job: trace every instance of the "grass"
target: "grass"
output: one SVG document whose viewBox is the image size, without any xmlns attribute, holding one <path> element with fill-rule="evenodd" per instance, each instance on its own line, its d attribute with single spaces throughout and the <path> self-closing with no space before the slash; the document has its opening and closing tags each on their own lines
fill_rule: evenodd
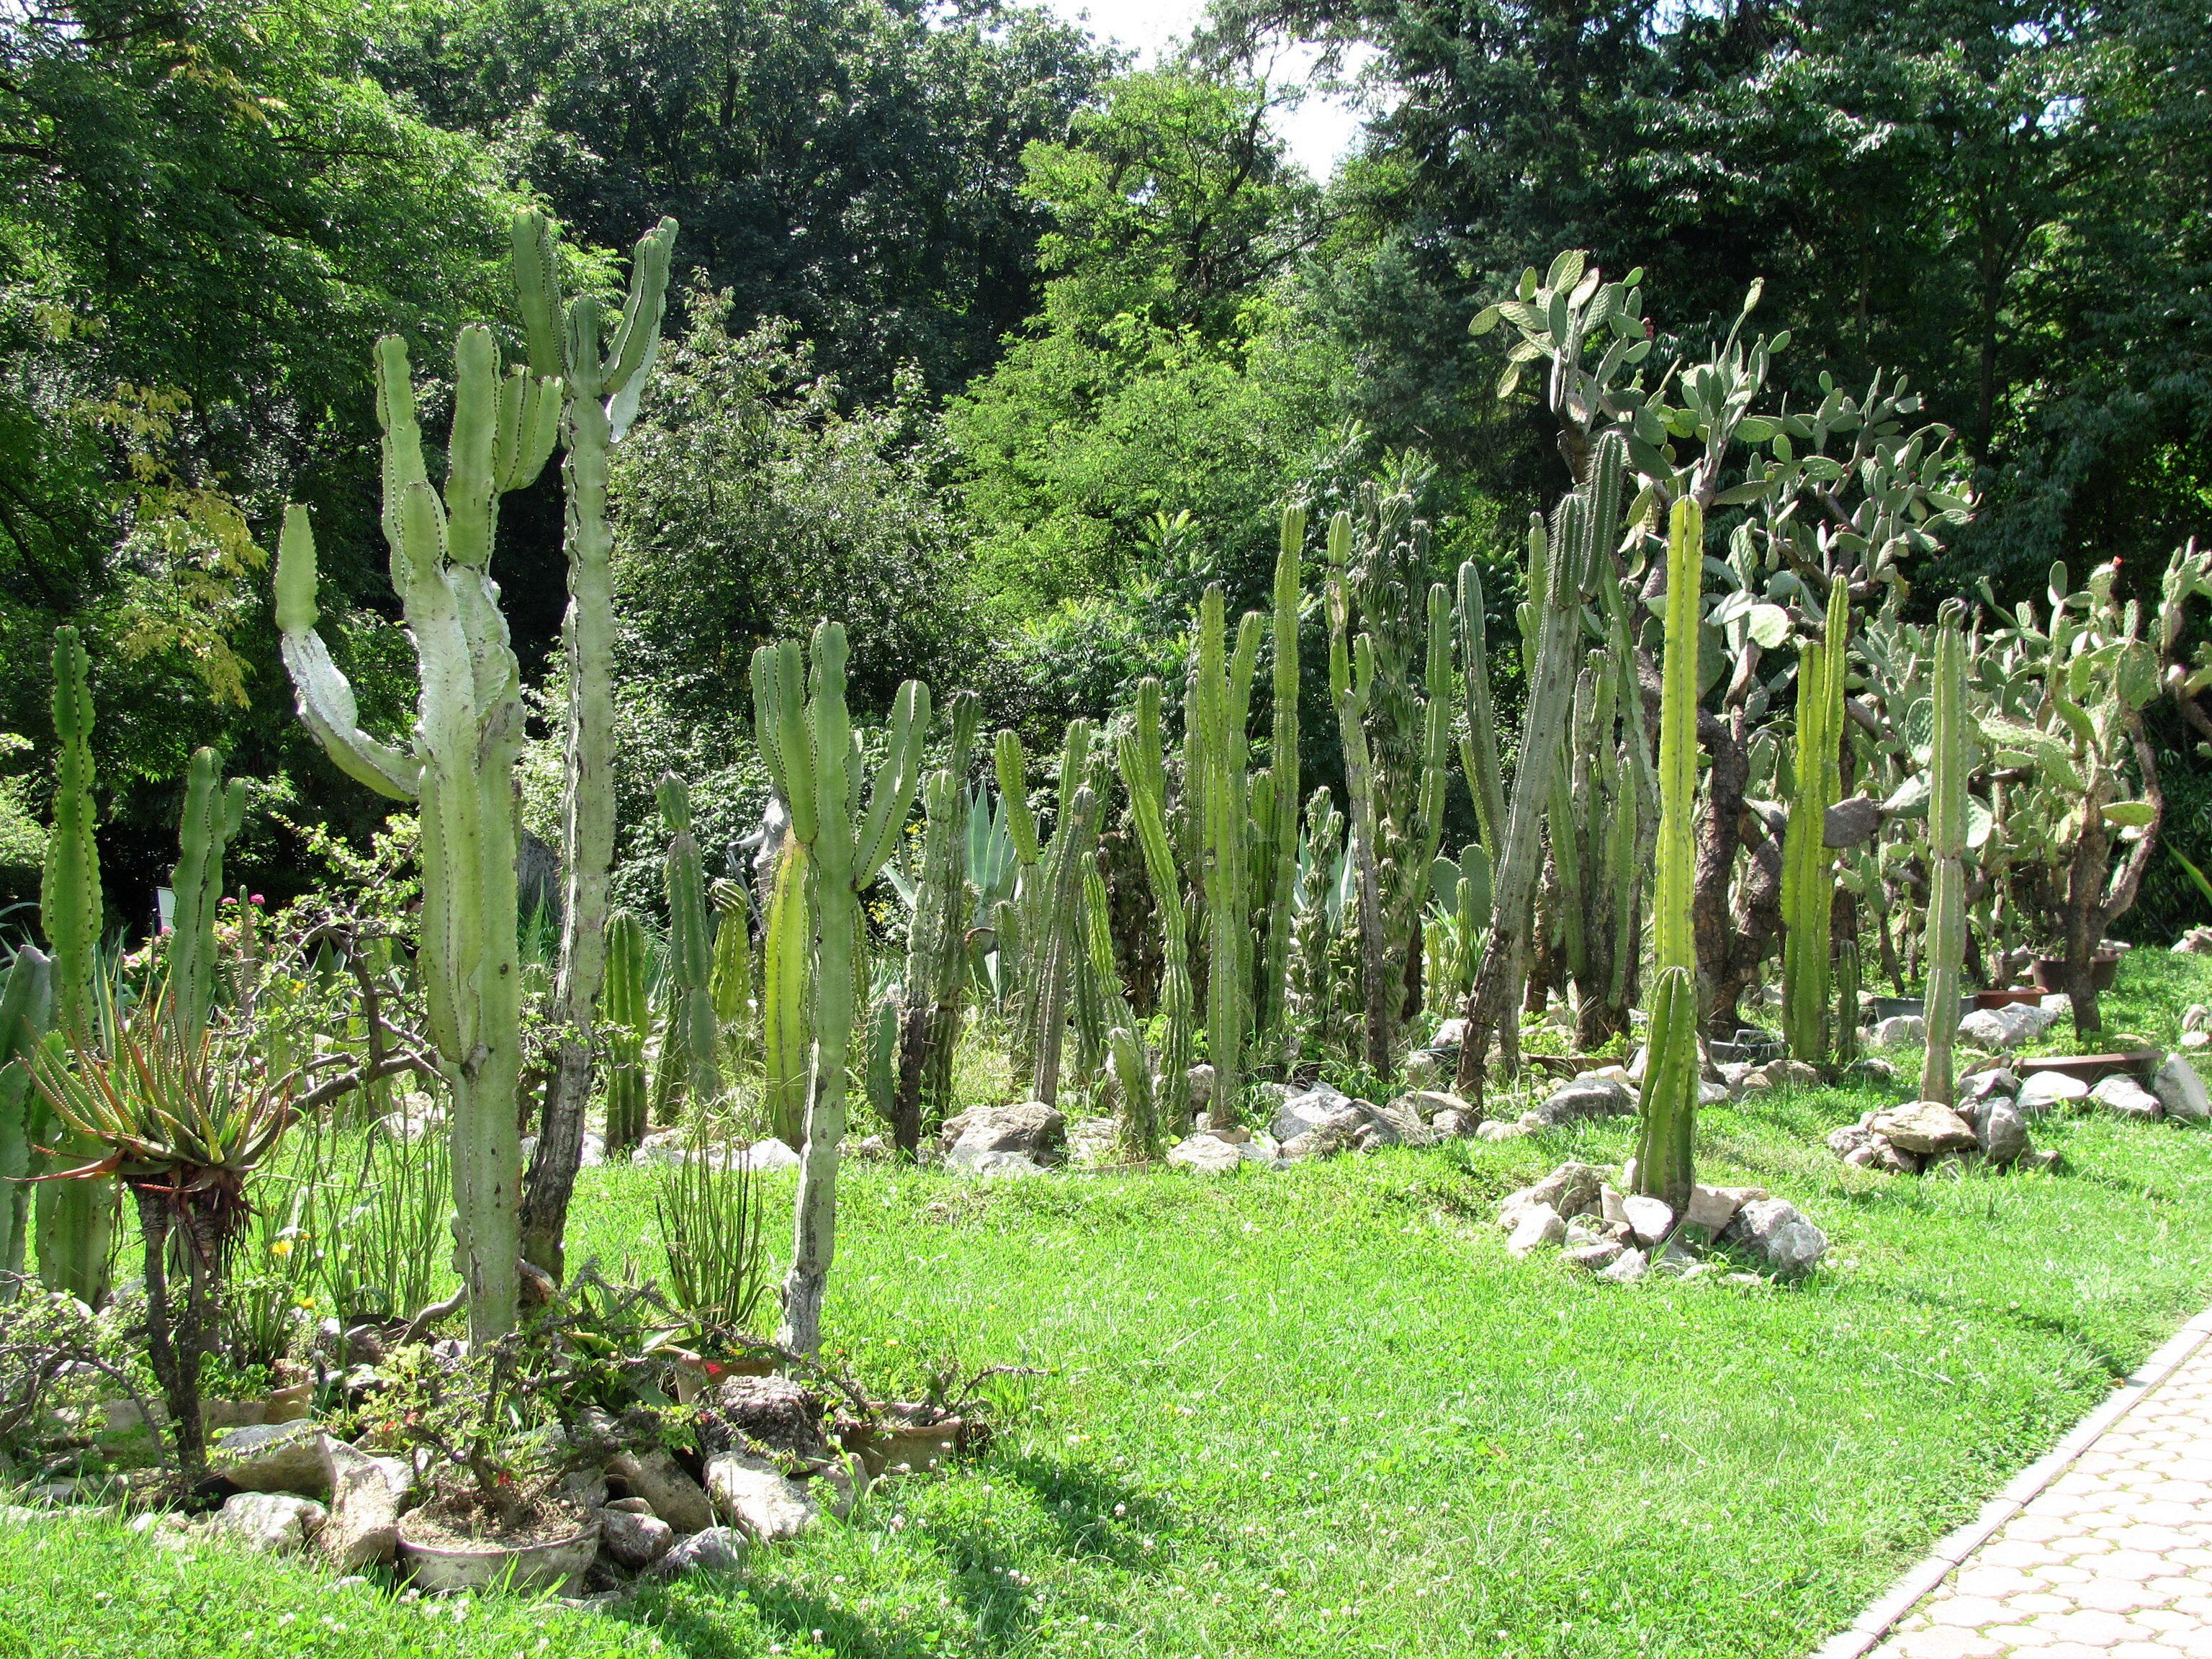
<svg viewBox="0 0 2212 1659">
<path fill-rule="evenodd" d="M 416 1655 L 985 1656 L 1193 1655 L 1800 1656 L 2087 1411 L 2203 1299 L 2212 1276 L 2212 1142 L 2193 1127 L 2074 1117 L 2038 1126 L 2068 1160 L 2061 1175 L 1892 1179 L 1841 1165 L 1820 1136 L 1887 1096 L 1820 1089 L 1764 1097 L 1703 1116 L 1703 1173 L 1789 1195 L 1831 1233 L 1829 1261 L 1802 1285 L 1746 1288 L 1711 1279 L 1601 1287 L 1553 1261 L 1511 1261 L 1490 1220 L 1499 1196 L 1570 1155 L 1617 1162 L 1628 1145 L 1626 1123 L 1203 1182 L 1178 1173 L 972 1183 L 931 1172 L 858 1169 L 846 1185 L 830 1326 L 871 1383 L 908 1389 L 948 1356 L 1045 1368 L 1000 1394 L 997 1443 L 953 1474 L 881 1489 L 848 1524 L 757 1557 L 743 1578 L 648 1593 L 614 1616 L 478 1602 L 465 1616 L 331 1583 L 311 1565 L 162 1554 L 104 1523 L 60 1522 L 0 1532 L 0 1656 L 143 1652 L 414 1659 Z M 581 1190 L 574 1254 L 617 1263 L 651 1228 L 647 1171 L 592 1171 Z M 2212 994 L 2212 969 L 2163 958 L 2156 1001 Z"/>
</svg>

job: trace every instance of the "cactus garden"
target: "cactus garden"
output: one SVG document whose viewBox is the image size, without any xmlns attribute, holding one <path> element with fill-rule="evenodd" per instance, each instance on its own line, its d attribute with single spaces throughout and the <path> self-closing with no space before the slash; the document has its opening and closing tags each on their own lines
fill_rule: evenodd
<svg viewBox="0 0 2212 1659">
<path fill-rule="evenodd" d="M 2212 39 L 2187 11 L 1987 29 L 2002 76 L 1926 52 L 1900 6 L 1769 21 L 1622 14 L 1622 88 L 1530 150 L 1520 86 L 1566 72 L 1534 15 L 1212 4 L 1146 68 L 1053 9 L 674 6 L 654 25 L 572 1 L 291 15 L 82 9 L 1 21 L 10 172 L 0 729 L 0 1654 L 576 1655 L 1803 1654 L 2063 1435 L 2204 1300 L 2212 1276 L 2212 575 L 2202 125 L 2116 64 L 2204 78 Z M 1886 174 L 1841 205 L 1796 151 L 1908 94 L 1858 86 L 1868 58 L 1960 84 L 1879 126 L 1968 170 L 1924 200 Z M 1293 149 L 1302 99 L 1346 112 L 1352 147 L 1318 179 Z M 1786 193 L 1869 240 L 1810 269 Z M 1996 85 L 2035 107 L 1927 136 Z M 1266 46 L 1314 52 L 1310 88 L 1270 82 Z M 2153 315 L 2167 356 L 2111 343 Z"/>
</svg>

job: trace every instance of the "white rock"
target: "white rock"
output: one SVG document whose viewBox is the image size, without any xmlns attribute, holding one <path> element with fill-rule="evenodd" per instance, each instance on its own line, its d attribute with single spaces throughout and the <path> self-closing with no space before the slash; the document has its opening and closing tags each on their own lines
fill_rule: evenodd
<svg viewBox="0 0 2212 1659">
<path fill-rule="evenodd" d="M 645 1570 L 660 1559 L 675 1543 L 674 1530 L 651 1512 L 637 1513 L 621 1508 L 602 1508 L 595 1511 L 601 1526 L 600 1547 L 604 1553 L 625 1569 L 634 1572 Z"/>
<path fill-rule="evenodd" d="M 819 1507 L 803 1485 L 784 1475 L 774 1464 L 740 1452 L 717 1453 L 706 1461 L 706 1487 L 717 1511 L 730 1523 L 757 1542 L 774 1543 L 796 1537 L 818 1517 Z"/>
<path fill-rule="evenodd" d="M 1635 1097 L 1626 1084 L 1605 1078 L 1569 1082 L 1553 1091 L 1535 1110 L 1540 1121 L 1547 1126 L 1632 1115 L 1637 1109 Z"/>
<path fill-rule="evenodd" d="M 767 1138 L 752 1144 L 738 1157 L 744 1166 L 757 1172 L 798 1168 L 803 1161 L 801 1155 L 779 1139 Z"/>
<path fill-rule="evenodd" d="M 1626 1249 L 1611 1263 L 1598 1273 L 1597 1277 L 1607 1282 L 1623 1284 L 1636 1282 L 1645 1275 L 1648 1265 L 1648 1256 L 1643 1249 Z"/>
<path fill-rule="evenodd" d="M 2212 1047 L 2212 1033 L 2203 1030 L 2182 1031 L 2179 1040 L 2179 1046 L 2181 1049 L 2190 1051 L 2202 1051 Z"/>
<path fill-rule="evenodd" d="M 313 1423 L 302 1420 L 281 1424 L 249 1425 L 229 1430 L 218 1437 L 208 1454 L 209 1471 L 245 1491 L 320 1495 L 330 1489 L 330 1466 L 322 1431 Z"/>
<path fill-rule="evenodd" d="M 407 1461 L 398 1457 L 371 1455 L 343 1443 L 325 1439 L 331 1496 L 329 1516 L 316 1537 L 317 1547 L 342 1571 L 350 1572 L 391 1561 L 398 1542 L 398 1517 L 413 1479 Z"/>
<path fill-rule="evenodd" d="M 1312 1088 L 1284 1100 L 1270 1122 L 1270 1132 L 1278 1141 L 1286 1143 L 1312 1131 L 1327 1127 L 1350 1115 L 1357 1116 L 1351 1098 L 1326 1083 L 1317 1084 Z"/>
<path fill-rule="evenodd" d="M 1992 1097 L 2011 1097 L 2018 1093 L 2021 1085 L 2019 1077 L 2010 1070 L 2000 1067 L 1971 1073 L 1959 1082 L 1957 1094 L 1961 1103 L 1983 1101 Z"/>
<path fill-rule="evenodd" d="M 2199 1032 L 2212 1033 L 2212 1006 L 2200 1003 L 2190 1005 L 2185 1011 L 2180 1024 L 2182 1032 Z"/>
<path fill-rule="evenodd" d="M 1013 1178 L 1044 1174 L 1043 1167 L 1021 1153 L 986 1149 L 964 1144 L 957 1146 L 945 1158 L 945 1168 L 990 1178 Z"/>
<path fill-rule="evenodd" d="M 1875 1024 L 1871 1031 L 1871 1040 L 1876 1046 L 1887 1048 L 1924 1044 L 1926 1030 L 1924 1018 L 1916 1015 L 1891 1016 Z"/>
<path fill-rule="evenodd" d="M 707 1527 L 679 1540 L 651 1569 L 654 1577 L 675 1577 L 695 1571 L 737 1572 L 744 1568 L 749 1556 L 749 1545 L 744 1534 L 731 1528 L 718 1525 Z"/>
<path fill-rule="evenodd" d="M 1662 1200 L 1646 1195 L 1629 1195 L 1622 1201 L 1627 1222 L 1638 1244 L 1648 1249 L 1656 1246 L 1672 1231 L 1674 1220 L 1674 1210 Z"/>
<path fill-rule="evenodd" d="M 2015 1105 L 2025 1118 L 2034 1118 L 2056 1106 L 2087 1099 L 2090 1092 L 2088 1085 L 2077 1078 L 2063 1073 L 2039 1072 L 2027 1075 L 2021 1087 Z"/>
<path fill-rule="evenodd" d="M 620 1453 L 608 1462 L 607 1473 L 623 1483 L 632 1494 L 645 1500 L 654 1513 L 679 1534 L 695 1533 L 713 1526 L 714 1518 L 707 1492 L 666 1451 L 658 1449 L 641 1453 Z"/>
<path fill-rule="evenodd" d="M 1540 1247 L 1561 1243 L 1565 1235 L 1565 1222 L 1550 1205 L 1539 1203 L 1528 1207 L 1517 1218 L 1507 1245 L 1510 1253 L 1517 1257 L 1525 1257 Z"/>
<path fill-rule="evenodd" d="M 258 1552 L 288 1554 L 302 1549 L 328 1516 L 324 1504 L 285 1493 L 241 1492 L 227 1498 L 215 1525 L 220 1529 Z"/>
<path fill-rule="evenodd" d="M 2132 1076 L 2122 1074 L 2102 1079 L 2089 1092 L 2089 1101 L 2109 1113 L 2129 1118 L 2148 1119 L 2160 1116 L 2164 1109 L 2160 1099 L 2146 1089 Z"/>
<path fill-rule="evenodd" d="M 2212 1118 L 2212 1097 L 2209 1097 L 2206 1085 L 2193 1063 L 2178 1054 L 2167 1057 L 2154 1078 L 2152 1087 L 2168 1117 L 2193 1121 L 2204 1121 Z"/>
<path fill-rule="evenodd" d="M 1526 1138 L 1534 1132 L 1528 1127 L 1519 1122 L 1510 1122 L 1491 1120 L 1479 1125 L 1474 1133 L 1479 1139 L 1495 1142 Z"/>
<path fill-rule="evenodd" d="M 1707 1237 L 1716 1237 L 1727 1226 L 1742 1204 L 1756 1194 L 1750 1189 L 1717 1188 L 1699 1184 L 1693 1186 L 1691 1199 L 1683 1216 L 1684 1225 L 1702 1229 Z"/>
<path fill-rule="evenodd" d="M 1030 1101 L 1004 1106 L 977 1106 L 948 1118 L 939 1131 L 939 1146 L 948 1156 L 963 1143 L 980 1152 L 1016 1152 L 1040 1164 L 1055 1159 L 1065 1140 L 1066 1120 L 1057 1109 L 1041 1102 Z"/>
<path fill-rule="evenodd" d="M 1700 1104 L 1707 1106 L 1725 1103 L 1733 1097 L 1731 1090 L 1726 1084 L 1699 1080 L 1698 1090 Z"/>
<path fill-rule="evenodd" d="M 1974 1128 L 1958 1112 L 1939 1102 L 1924 1100 L 1904 1103 L 1878 1113 L 1871 1126 L 1872 1132 L 1905 1151 L 1924 1155 L 1970 1149 L 1977 1145 Z"/>
<path fill-rule="evenodd" d="M 1979 1145 L 1986 1161 L 1998 1169 L 2008 1168 L 2029 1150 L 2029 1140 L 2023 1119 L 2011 1103 L 2000 1098 L 1986 1102 L 1976 1127 Z"/>
<path fill-rule="evenodd" d="M 1827 1243 L 1825 1234 L 1787 1201 L 1770 1198 L 1749 1200 L 1741 1207 L 1727 1231 L 1726 1237 L 1759 1258 L 1771 1273 L 1787 1277 L 1806 1271 L 1824 1255 Z"/>
<path fill-rule="evenodd" d="M 1603 1239 L 1576 1248 L 1571 1248 L 1565 1253 L 1567 1259 L 1577 1265 L 1595 1272 L 1609 1267 L 1625 1253 L 1626 1247 L 1617 1240 Z"/>
<path fill-rule="evenodd" d="M 1192 1136 L 1170 1149 L 1165 1158 L 1169 1164 L 1189 1168 L 1202 1175 L 1218 1176 L 1231 1172 L 1244 1160 L 1242 1147 L 1205 1133 Z"/>
</svg>

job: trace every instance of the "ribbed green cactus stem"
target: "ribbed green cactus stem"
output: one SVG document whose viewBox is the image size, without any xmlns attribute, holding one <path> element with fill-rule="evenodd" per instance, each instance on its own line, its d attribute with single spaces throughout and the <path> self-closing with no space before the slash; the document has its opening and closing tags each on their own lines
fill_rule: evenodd
<svg viewBox="0 0 2212 1659">
<path fill-rule="evenodd" d="M 1933 677 L 1929 815 L 1929 894 L 1926 932 L 1924 999 L 1926 1040 L 1920 1092 L 1921 1098 L 1954 1104 L 1954 1048 L 1960 997 L 1960 975 L 1965 944 L 1964 858 L 1966 851 L 1967 785 L 1972 764 L 1966 700 L 1963 605 L 1952 599 L 1939 612 Z"/>
<path fill-rule="evenodd" d="M 1493 860 L 1498 856 L 1507 817 L 1487 664 L 1486 601 L 1477 566 L 1470 560 L 1459 568 L 1455 611 L 1460 647 L 1462 684 L 1466 713 L 1466 730 L 1461 737 L 1461 761 L 1476 812 L 1482 844 Z"/>
<path fill-rule="evenodd" d="M 52 710 L 57 741 L 56 787 L 41 885 L 40 923 L 50 946 L 52 1024 L 81 1042 L 95 1040 L 93 990 L 103 914 L 100 863 L 95 841 L 94 768 L 90 743 L 94 720 L 87 653 L 76 628 L 64 625 L 55 632 Z M 43 1182 L 36 1198 L 37 1250 L 41 1282 L 97 1308 L 105 1295 L 117 1190 L 112 1179 Z M 73 1166 L 92 1162 L 102 1150 L 88 1138 L 65 1134 L 55 1150 Z"/>
<path fill-rule="evenodd" d="M 1351 514 L 1340 511 L 1332 520 L 1329 540 L 1330 577 L 1328 600 L 1330 629 L 1329 686 L 1342 746 L 1360 943 L 1362 1003 L 1364 1010 L 1364 1059 L 1379 1079 L 1388 1081 L 1391 1068 L 1390 1042 L 1394 1005 L 1381 901 L 1379 830 L 1376 815 L 1373 767 L 1364 723 L 1375 683 L 1373 643 L 1367 635 L 1348 638 L 1350 605 L 1344 572 L 1352 540 Z"/>
<path fill-rule="evenodd" d="M 1829 1057 L 1828 1009 L 1831 987 L 1832 916 L 1834 896 L 1834 857 L 1826 845 L 1826 815 L 1840 793 L 1839 745 L 1841 742 L 1849 604 L 1846 583 L 1839 577 L 1830 590 L 1823 640 L 1806 642 L 1798 666 L 1796 784 L 1784 842 L 1782 902 L 1786 931 L 1784 961 L 1784 1032 L 1794 1057 L 1810 1064 L 1825 1064 Z"/>
<path fill-rule="evenodd" d="M 1159 1155 L 1161 1139 L 1157 1107 L 1144 1044 L 1128 1028 L 1117 1025 L 1108 1032 L 1109 1054 L 1121 1097 L 1124 1142 L 1130 1154 L 1148 1162 Z"/>
<path fill-rule="evenodd" d="M 1273 835 L 1273 870 L 1263 891 L 1267 914 L 1265 951 L 1259 989 L 1261 1035 L 1280 1034 L 1285 1028 L 1291 945 L 1295 923 L 1300 777 L 1298 702 L 1300 687 L 1299 629 L 1303 589 L 1300 560 L 1309 519 L 1305 507 L 1285 507 L 1280 519 L 1279 554 L 1272 594 L 1272 724 L 1270 753 L 1268 827 Z"/>
<path fill-rule="evenodd" d="M 1527 629 L 1534 635 L 1521 754 L 1500 846 L 1493 856 L 1493 908 L 1489 945 L 1468 999 L 1457 1077 L 1460 1091 L 1479 1101 L 1492 1033 L 1501 1039 L 1501 1068 L 1509 1076 L 1518 1067 L 1517 1017 L 1540 861 L 1540 829 L 1551 798 L 1553 775 L 1563 757 L 1559 736 L 1569 717 L 1584 596 L 1600 563 L 1598 550 L 1611 549 L 1619 523 L 1626 450 L 1619 433 L 1609 433 L 1599 441 L 1584 485 L 1565 500 L 1556 535 L 1533 514 L 1528 538 L 1531 597 L 1527 608 Z"/>
<path fill-rule="evenodd" d="M 854 1024 L 855 945 L 861 922 L 860 896 L 878 876 L 914 800 L 930 715 L 927 690 L 917 682 L 905 682 L 894 702 L 886 757 L 875 774 L 864 815 L 855 795 L 853 734 L 846 699 L 847 638 L 841 623 L 818 623 L 805 659 L 794 641 L 758 649 L 751 662 L 757 730 L 775 787 L 790 808 L 792 837 L 810 850 L 814 867 L 814 1036 L 803 1151 L 794 1212 L 793 1255 L 785 1284 L 779 1342 L 795 1353 L 811 1356 L 820 1346 L 822 1307 L 834 1258 L 836 1175 L 847 1117 L 847 1067 Z"/>
<path fill-rule="evenodd" d="M 1847 937 L 1838 941 L 1835 947 L 1835 1048 L 1838 1062 L 1847 1065 L 1859 1057 L 1858 1008 L 1862 981 L 1862 958 L 1857 939 Z"/>
<path fill-rule="evenodd" d="M 213 748 L 202 747 L 191 758 L 179 828 L 179 859 L 172 873 L 174 910 L 166 951 L 172 1017 L 181 1038 L 193 1042 L 206 1028 L 216 981 L 217 920 L 223 892 L 222 863 L 226 847 L 241 827 L 246 789 L 243 779 L 223 787 L 220 757 Z"/>
<path fill-rule="evenodd" d="M 521 1209 L 523 1250 L 532 1262 L 558 1274 L 567 1210 L 580 1157 L 584 1113 L 591 1090 L 592 1029 L 602 981 L 609 881 L 615 850 L 615 614 L 611 573 L 612 532 L 608 508 L 609 453 L 632 422 L 658 350 L 676 223 L 665 218 L 635 245 L 628 295 L 605 351 L 600 347 L 605 319 L 598 298 L 585 294 L 564 305 L 556 276 L 554 228 L 542 210 L 517 212 L 511 225 L 511 265 L 534 376 L 561 388 L 568 604 L 562 630 L 568 681 L 563 766 L 563 904 L 553 1012 L 562 1029 Z"/>
<path fill-rule="evenodd" d="M 921 1132 L 944 1116 L 951 1100 L 952 1057 L 961 1026 L 969 978 L 965 928 L 968 903 L 971 799 L 965 781 L 979 719 L 980 702 L 973 692 L 957 692 L 945 705 L 951 735 L 946 763 L 923 785 L 926 830 L 904 972 L 897 1076 L 890 1115 L 896 1145 L 910 1157 L 918 1150 Z"/>
<path fill-rule="evenodd" d="M 1680 1212 L 1687 1203 L 1694 1177 L 1694 1133 L 1701 1072 L 1698 1039 L 1698 999 L 1693 933 L 1695 794 L 1698 772 L 1698 663 L 1703 563 L 1703 514 L 1695 500 L 1678 498 L 1671 511 L 1664 605 L 1659 773 L 1660 813 L 1653 911 L 1655 978 L 1634 1190 L 1662 1200 Z"/>
<path fill-rule="evenodd" d="M 812 1042 L 810 991 L 811 978 L 808 860 L 804 844 L 787 836 L 775 867 L 766 920 L 763 955 L 762 1012 L 764 1091 L 770 1132 L 796 1152 L 804 1145 L 808 1077 Z"/>
<path fill-rule="evenodd" d="M 27 1182 L 44 1168 L 45 1158 L 36 1147 L 45 1135 L 43 1103 L 31 1085 L 32 1058 L 51 1026 L 53 1007 L 51 959 L 28 944 L 19 945 L 0 984 L 0 1304 L 13 1300 L 18 1279 L 24 1270 L 33 1189 Z"/>
<path fill-rule="evenodd" d="M 1241 1101 L 1243 1049 L 1249 1021 L 1250 949 L 1246 836 L 1249 804 L 1245 722 L 1261 623 L 1256 613 L 1246 616 L 1232 656 L 1226 647 L 1224 595 L 1218 584 L 1209 586 L 1202 599 L 1199 629 L 1196 716 L 1202 731 L 1203 771 L 1195 781 L 1201 815 L 1201 885 L 1206 904 L 1207 941 L 1207 1057 L 1215 1073 L 1207 1121 L 1214 1127 L 1233 1127 Z"/>
<path fill-rule="evenodd" d="M 646 1127 L 647 1085 L 645 1051 L 650 1028 L 647 948 L 644 927 L 635 915 L 623 908 L 610 915 L 605 930 L 605 971 L 602 1009 L 610 1055 L 605 1089 L 606 1111 L 605 1145 L 610 1156 L 627 1153 L 642 1140 Z"/>
<path fill-rule="evenodd" d="M 744 1060 L 749 1047 L 748 1024 L 753 1000 L 753 956 L 745 892 L 736 880 L 720 878 L 708 884 L 709 906 L 714 918 L 714 935 L 708 982 L 709 1000 L 720 1035 L 720 1050 L 725 1065 L 734 1069 Z"/>
<path fill-rule="evenodd" d="M 994 768 L 1016 867 L 1013 895 L 1000 905 L 994 919 L 1002 1002 L 1008 1024 L 1012 1069 L 1017 1077 L 1029 1075 L 1034 1062 L 1033 1000 L 1024 930 L 1043 878 L 1039 866 L 1041 851 L 1035 817 L 1027 801 L 1026 756 L 1018 734 L 1002 730 L 994 739 Z"/>
<path fill-rule="evenodd" d="M 1038 947 L 1030 953 L 1034 977 L 1035 1060 L 1030 1097 L 1050 1106 L 1057 1103 L 1062 1051 L 1070 1000 L 1078 972 L 1078 958 L 1085 949 L 1080 919 L 1083 870 L 1089 859 L 1097 802 L 1096 793 L 1086 783 L 1062 803 L 1046 866 L 1042 923 L 1030 930 Z"/>
<path fill-rule="evenodd" d="M 1330 914 L 1329 896 L 1344 827 L 1342 814 L 1335 809 L 1330 792 L 1324 785 L 1313 791 L 1305 812 L 1306 859 L 1301 878 L 1297 913 L 1297 934 L 1292 960 L 1292 1027 L 1285 1042 L 1282 1062 L 1286 1071 L 1294 1070 L 1301 1059 L 1301 1042 L 1328 1042 L 1333 1024 L 1332 967 L 1336 927 Z"/>
<path fill-rule="evenodd" d="M 1155 1103 L 1160 1117 L 1177 1133 L 1190 1121 L 1188 1075 L 1193 1048 L 1194 992 L 1188 968 L 1187 926 L 1181 881 L 1165 812 L 1165 768 L 1161 727 L 1162 689 L 1158 680 L 1149 676 L 1139 684 L 1134 722 L 1118 741 L 1117 756 L 1160 927 L 1164 963 L 1159 999 L 1163 1039 L 1160 1058 L 1161 1086 Z"/>
<path fill-rule="evenodd" d="M 514 769 L 525 734 L 520 672 L 489 570 L 500 494 L 529 483 L 543 467 L 558 429 L 559 382 L 517 370 L 502 379 L 497 344 L 488 329 L 469 326 L 457 337 L 447 479 L 441 493 L 428 479 L 406 346 L 396 335 L 380 340 L 374 353 L 377 410 L 383 433 L 384 525 L 405 622 L 416 651 L 419 696 L 412 754 L 404 756 L 357 729 L 354 694 L 315 633 L 315 551 L 305 512 L 288 511 L 276 572 L 276 615 L 301 717 L 340 768 L 388 794 L 419 799 L 422 875 L 420 963 L 430 1034 L 450 1095 L 458 1239 L 473 1341 L 490 1342 L 514 1327 L 520 1272 L 520 1137 L 515 1104 L 520 1060 L 520 969 L 518 962 Z"/>
<path fill-rule="evenodd" d="M 665 860 L 665 886 L 669 911 L 666 971 L 671 982 L 670 1019 L 660 1059 L 662 1067 L 676 1066 L 683 1088 L 696 1105 L 710 1108 L 720 1101 L 720 1033 L 711 993 L 712 948 L 708 934 L 708 915 L 700 849 L 692 830 L 688 787 L 672 772 L 663 774 L 656 787 L 656 799 L 670 838 Z"/>
</svg>

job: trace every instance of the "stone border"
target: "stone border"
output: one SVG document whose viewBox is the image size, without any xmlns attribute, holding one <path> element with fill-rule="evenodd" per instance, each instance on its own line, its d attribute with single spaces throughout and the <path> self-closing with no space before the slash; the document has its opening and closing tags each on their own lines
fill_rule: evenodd
<svg viewBox="0 0 2212 1659">
<path fill-rule="evenodd" d="M 2212 1307 L 2209 1307 L 2185 1323 L 2135 1372 L 2091 1411 L 2045 1455 L 2020 1471 L 1998 1495 L 1984 1504 L 1976 1516 L 1939 1541 L 1927 1558 L 1904 1574 L 1843 1630 L 1817 1649 L 1809 1659 L 1863 1659 L 1889 1635 L 1891 1630 L 2007 1522 L 2022 1510 L 2140 1400 L 2212 1340 Z"/>
</svg>

